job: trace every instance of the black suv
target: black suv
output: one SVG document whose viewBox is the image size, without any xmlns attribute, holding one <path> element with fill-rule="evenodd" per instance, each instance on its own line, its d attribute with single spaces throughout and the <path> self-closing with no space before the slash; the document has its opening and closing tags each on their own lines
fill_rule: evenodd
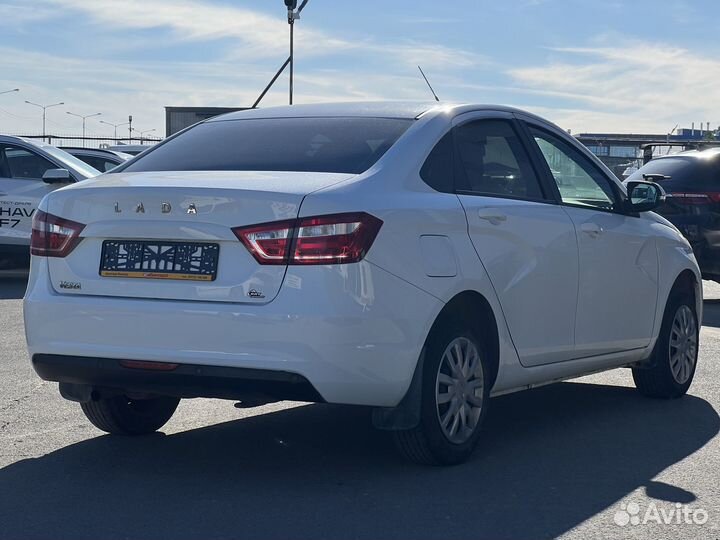
<svg viewBox="0 0 720 540">
<path fill-rule="evenodd" d="M 649 180 L 659 183 L 666 192 L 666 202 L 655 211 L 676 225 L 692 245 L 704 279 L 720 281 L 720 148 L 699 151 L 689 151 L 654 159 L 627 178 L 626 182 L 636 180 Z"/>
</svg>

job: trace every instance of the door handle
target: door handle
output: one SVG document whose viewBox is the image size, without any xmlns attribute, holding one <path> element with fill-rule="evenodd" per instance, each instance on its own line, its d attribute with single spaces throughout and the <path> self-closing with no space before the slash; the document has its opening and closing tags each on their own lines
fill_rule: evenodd
<svg viewBox="0 0 720 540">
<path fill-rule="evenodd" d="M 494 225 L 498 225 L 503 222 L 507 221 L 507 216 L 499 210 L 495 209 L 480 209 L 478 212 L 479 219 L 487 221 Z"/>
<path fill-rule="evenodd" d="M 594 223 L 583 223 L 581 226 L 581 231 L 588 235 L 592 238 L 597 238 L 603 231 L 602 227 Z"/>
</svg>

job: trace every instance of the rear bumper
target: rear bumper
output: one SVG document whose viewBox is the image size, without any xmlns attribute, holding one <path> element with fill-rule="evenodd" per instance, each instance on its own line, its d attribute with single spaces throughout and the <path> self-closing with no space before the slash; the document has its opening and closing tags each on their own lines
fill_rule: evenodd
<svg viewBox="0 0 720 540">
<path fill-rule="evenodd" d="M 286 400 L 322 402 L 322 397 L 304 377 L 292 373 L 264 370 L 183 364 L 169 371 L 157 371 L 145 369 L 133 369 L 122 366 L 121 360 L 114 359 L 37 354 L 32 357 L 33 368 L 43 380 L 90 387 L 96 390 L 119 390 L 131 393 L 146 393 L 184 398 L 203 397 L 244 400 L 266 397 L 276 400 Z"/>
<path fill-rule="evenodd" d="M 98 359 L 124 359 L 178 363 L 184 365 L 217 368 L 239 368 L 300 375 L 326 402 L 389 407 L 396 406 L 407 390 L 429 329 L 443 305 L 438 299 L 366 261 L 356 264 L 335 266 L 289 267 L 279 294 L 272 302 L 263 305 L 176 301 L 59 294 L 52 289 L 45 259 L 33 257 L 30 278 L 24 304 L 25 330 L 31 358 L 43 355 L 74 357 L 97 366 Z M 118 388 L 122 383 L 113 383 L 111 373 L 102 383 Z M 197 393 L 210 397 L 215 394 Z"/>
</svg>

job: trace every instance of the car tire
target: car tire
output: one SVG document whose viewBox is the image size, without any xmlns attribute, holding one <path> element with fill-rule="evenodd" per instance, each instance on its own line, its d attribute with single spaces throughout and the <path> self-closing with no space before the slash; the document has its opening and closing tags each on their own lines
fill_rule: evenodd
<svg viewBox="0 0 720 540">
<path fill-rule="evenodd" d="M 179 403 L 180 399 L 169 397 L 160 397 L 148 399 L 131 399 L 124 396 L 117 396 L 81 403 L 81 407 L 85 415 L 92 424 L 99 429 L 111 434 L 124 435 L 141 435 L 155 432 L 165 424 L 173 415 Z"/>
<path fill-rule="evenodd" d="M 414 429 L 394 431 L 396 447 L 404 457 L 413 462 L 426 465 L 455 465 L 467 460 L 477 445 L 489 402 L 490 380 L 486 350 L 475 334 L 467 329 L 457 330 L 441 328 L 430 337 L 424 353 L 420 423 Z"/>
<path fill-rule="evenodd" d="M 632 373 L 636 388 L 645 396 L 663 399 L 674 399 L 686 394 L 693 380 L 697 364 L 699 336 L 699 326 L 692 295 L 671 293 L 664 315 L 660 333 L 652 356 L 653 362 L 650 368 L 633 368 Z"/>
</svg>

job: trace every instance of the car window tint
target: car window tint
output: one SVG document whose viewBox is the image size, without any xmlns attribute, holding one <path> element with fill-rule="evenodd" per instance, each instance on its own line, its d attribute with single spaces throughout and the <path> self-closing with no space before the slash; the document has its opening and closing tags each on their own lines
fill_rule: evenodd
<svg viewBox="0 0 720 540">
<path fill-rule="evenodd" d="M 435 146 L 428 156 L 420 172 L 420 176 L 429 186 L 438 191 L 442 192 L 451 193 L 454 191 L 453 180 L 453 144 L 452 133 L 447 133 Z"/>
<path fill-rule="evenodd" d="M 615 196 L 610 180 L 595 167 L 591 163 L 580 151 L 561 139 L 545 131 L 530 126 L 530 130 L 538 146 L 550 169 L 552 175 L 558 187 L 562 201 L 568 204 L 612 210 L 615 205 Z"/>
<path fill-rule="evenodd" d="M 110 161 L 105 158 L 96 156 L 86 156 L 75 156 L 77 157 L 87 164 L 101 172 L 106 172 L 116 167 L 118 164 L 114 162 Z"/>
<path fill-rule="evenodd" d="M 499 120 L 480 120 L 461 125 L 455 129 L 455 144 L 457 149 L 456 178 L 458 190 L 472 193 L 533 199 L 543 199 L 543 194 L 539 182 L 521 142 L 510 122 Z"/>
<path fill-rule="evenodd" d="M 39 155 L 23 148 L 8 145 L 4 147 L 4 151 L 5 163 L 8 169 L 9 177 L 19 179 L 41 179 L 47 170 L 58 168 L 53 163 Z"/>
<path fill-rule="evenodd" d="M 368 169 L 389 149 L 411 124 L 414 120 L 381 118 L 282 118 L 214 121 L 198 124 L 174 138 L 151 149 L 120 170 L 130 172 L 155 171 L 201 171 L 228 170 L 360 173 Z"/>
</svg>

